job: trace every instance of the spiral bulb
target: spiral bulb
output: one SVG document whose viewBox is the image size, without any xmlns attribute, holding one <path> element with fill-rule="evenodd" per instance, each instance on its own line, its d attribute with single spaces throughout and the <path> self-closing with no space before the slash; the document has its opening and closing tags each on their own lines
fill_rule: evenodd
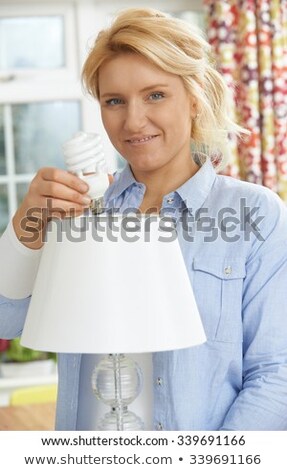
<svg viewBox="0 0 287 470">
<path fill-rule="evenodd" d="M 106 162 L 104 156 L 101 138 L 98 134 L 86 133 L 81 131 L 77 133 L 68 141 L 62 147 L 67 170 L 75 174 L 83 180 L 89 185 L 89 189 L 88 194 L 92 200 L 91 209 L 94 214 L 97 214 L 103 211 L 103 197 L 105 192 L 109 185 L 108 172 Z"/>
</svg>

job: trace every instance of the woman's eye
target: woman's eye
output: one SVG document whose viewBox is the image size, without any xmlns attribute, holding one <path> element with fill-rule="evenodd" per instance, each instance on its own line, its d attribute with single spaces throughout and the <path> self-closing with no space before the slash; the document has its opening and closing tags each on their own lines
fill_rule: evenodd
<svg viewBox="0 0 287 470">
<path fill-rule="evenodd" d="M 149 96 L 150 100 L 155 101 L 162 99 L 164 96 L 165 95 L 161 92 L 155 92 L 153 93 Z"/>
<path fill-rule="evenodd" d="M 107 105 L 114 106 L 122 103 L 122 100 L 118 98 L 113 98 L 106 101 L 106 103 Z"/>
</svg>

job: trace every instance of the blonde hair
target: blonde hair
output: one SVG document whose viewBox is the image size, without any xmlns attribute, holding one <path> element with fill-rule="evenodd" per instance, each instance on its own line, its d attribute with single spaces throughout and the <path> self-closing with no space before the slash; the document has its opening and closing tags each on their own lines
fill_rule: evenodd
<svg viewBox="0 0 287 470">
<path fill-rule="evenodd" d="M 232 94 L 220 73 L 216 70 L 211 52 L 211 48 L 198 29 L 181 20 L 173 18 L 159 11 L 148 8 L 144 9 L 130 8 L 121 12 L 115 19 L 110 27 L 100 32 L 85 62 L 82 73 L 82 80 L 88 92 L 99 100 L 98 74 L 101 65 L 121 53 L 134 53 L 139 54 L 164 71 L 180 76 L 187 91 L 197 100 L 197 115 L 193 122 L 191 132 L 191 144 L 193 151 L 197 153 L 202 163 L 207 156 L 213 160 L 221 160 L 218 169 L 223 168 L 229 157 L 228 133 L 249 133 L 245 129 L 235 123 L 230 116 L 232 112 L 230 105 L 232 101 Z"/>
</svg>

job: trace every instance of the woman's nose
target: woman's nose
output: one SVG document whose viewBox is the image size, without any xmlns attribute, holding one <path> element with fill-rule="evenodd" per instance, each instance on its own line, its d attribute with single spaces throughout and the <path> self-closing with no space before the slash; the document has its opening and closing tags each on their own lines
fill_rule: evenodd
<svg viewBox="0 0 287 470">
<path fill-rule="evenodd" d="M 130 103 L 126 108 L 125 120 L 124 125 L 125 130 L 129 132 L 136 132 L 141 129 L 146 125 L 147 120 L 146 111 L 143 105 L 138 104 L 134 103 Z"/>
</svg>

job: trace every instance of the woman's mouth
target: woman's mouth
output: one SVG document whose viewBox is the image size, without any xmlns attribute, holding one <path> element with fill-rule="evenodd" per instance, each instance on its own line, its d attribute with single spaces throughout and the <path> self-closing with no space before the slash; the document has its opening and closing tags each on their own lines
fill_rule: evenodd
<svg viewBox="0 0 287 470">
<path fill-rule="evenodd" d="M 156 135 L 151 135 L 147 136 L 144 136 L 134 137 L 130 139 L 128 139 L 125 141 L 133 145 L 139 145 L 144 144 L 149 142 L 155 138 L 159 136 Z"/>
</svg>

